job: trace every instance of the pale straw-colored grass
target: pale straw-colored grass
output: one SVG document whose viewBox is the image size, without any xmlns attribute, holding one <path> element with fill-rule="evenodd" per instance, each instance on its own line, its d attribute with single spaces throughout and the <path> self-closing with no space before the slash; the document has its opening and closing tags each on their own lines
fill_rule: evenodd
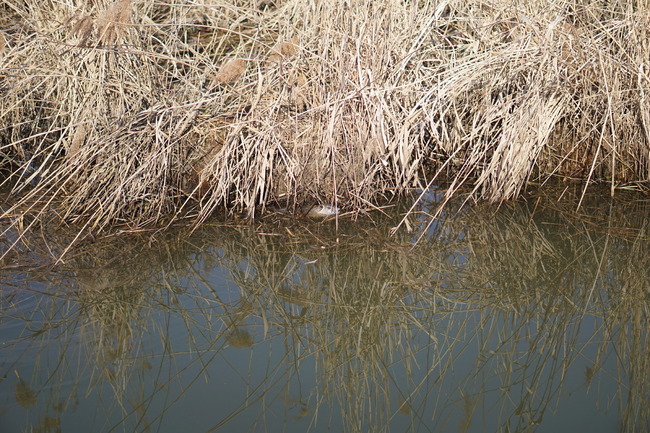
<svg viewBox="0 0 650 433">
<path fill-rule="evenodd" d="M 151 1 L 43 1 L 33 5 L 11 1 L 0 9 L 0 29 L 7 43 L 0 57 L 0 122 L 0 164 L 4 182 L 19 200 L 56 204 L 61 218 L 99 232 L 119 226 L 134 229 L 189 217 L 197 225 L 219 210 L 255 216 L 271 204 L 297 209 L 307 202 L 332 205 L 351 210 L 366 208 L 411 188 L 448 183 L 450 198 L 460 187 L 471 186 L 472 197 L 498 202 L 518 196 L 527 184 L 565 178 L 610 182 L 612 192 L 621 184 L 641 185 L 650 175 L 648 102 L 650 38 L 648 5 L 567 1 L 537 2 L 380 2 L 368 0 L 305 2 L 289 0 L 262 7 L 255 1 L 237 0 L 218 5 L 202 0 L 180 5 Z M 41 204 L 33 210 L 49 213 Z"/>
</svg>

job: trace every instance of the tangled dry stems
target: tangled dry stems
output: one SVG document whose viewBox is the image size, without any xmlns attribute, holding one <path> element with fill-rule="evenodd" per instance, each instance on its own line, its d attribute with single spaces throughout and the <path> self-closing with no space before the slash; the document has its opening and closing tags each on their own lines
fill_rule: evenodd
<svg viewBox="0 0 650 433">
<path fill-rule="evenodd" d="M 0 120 L 0 167 L 3 181 L 23 202 L 55 203 L 62 218 L 99 231 L 122 225 L 133 228 L 190 217 L 197 225 L 219 209 L 254 215 L 272 202 L 291 207 L 318 201 L 357 210 L 404 190 L 450 181 L 449 197 L 462 185 L 473 185 L 473 197 L 499 202 L 517 196 L 529 181 L 544 182 L 553 177 L 609 181 L 613 188 L 622 183 L 647 181 L 650 167 L 649 68 L 649 5 L 642 1 L 629 3 L 561 1 L 543 2 L 478 1 L 461 4 L 424 1 L 282 1 L 262 8 L 255 1 L 237 0 L 219 6 L 199 0 L 185 4 L 124 0 L 11 2 L 0 5 Z"/>
</svg>

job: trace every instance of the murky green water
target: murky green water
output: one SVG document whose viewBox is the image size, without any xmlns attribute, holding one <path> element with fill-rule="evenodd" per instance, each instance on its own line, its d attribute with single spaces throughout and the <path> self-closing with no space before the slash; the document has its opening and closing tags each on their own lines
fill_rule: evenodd
<svg viewBox="0 0 650 433">
<path fill-rule="evenodd" d="M 214 225 L 193 233 L 171 233 L 94 243 L 69 251 L 64 263 L 32 266 L 63 251 L 67 237 L 52 231 L 33 238 L 24 250 L 5 259 L 2 272 L 0 330 L 0 432 L 238 432 L 405 431 L 516 432 L 638 432 L 650 430 L 650 353 L 648 349 L 648 308 L 650 304 L 650 251 L 647 204 L 639 201 L 613 202 L 606 198 L 590 197 L 576 214 L 574 199 L 554 202 L 536 200 L 489 209 L 468 208 L 460 213 L 450 212 L 432 225 L 417 245 L 412 244 L 427 221 L 426 208 L 408 221 L 414 232 L 388 233 L 399 221 L 374 212 L 370 215 L 375 224 L 342 218 L 339 222 L 265 222 L 237 228 Z"/>
</svg>

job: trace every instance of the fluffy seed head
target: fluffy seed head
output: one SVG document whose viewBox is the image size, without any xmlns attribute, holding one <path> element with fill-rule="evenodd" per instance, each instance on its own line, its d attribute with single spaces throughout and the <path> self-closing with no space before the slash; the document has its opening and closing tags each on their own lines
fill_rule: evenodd
<svg viewBox="0 0 650 433">
<path fill-rule="evenodd" d="M 271 52 L 268 57 L 268 61 L 278 62 L 284 59 L 292 57 L 298 52 L 299 46 L 299 40 L 297 36 L 293 36 L 290 40 L 286 40 L 282 42 L 277 44 L 272 48 Z"/>
<path fill-rule="evenodd" d="M 125 30 L 130 23 L 131 11 L 131 0 L 118 0 L 111 5 L 99 14 L 97 21 L 98 38 L 100 43 L 107 46 L 112 46 L 122 37 Z"/>
<path fill-rule="evenodd" d="M 215 81 L 222 84 L 228 84 L 232 83 L 238 79 L 242 75 L 246 69 L 246 60 L 239 58 L 231 59 L 221 66 L 218 72 L 214 77 Z"/>
</svg>

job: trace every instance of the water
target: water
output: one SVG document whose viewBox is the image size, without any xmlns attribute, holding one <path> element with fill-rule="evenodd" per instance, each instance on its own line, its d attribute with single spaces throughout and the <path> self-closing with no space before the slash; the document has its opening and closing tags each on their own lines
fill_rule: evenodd
<svg viewBox="0 0 650 433">
<path fill-rule="evenodd" d="M 192 432 L 453 431 L 470 432 L 649 431 L 650 409 L 646 373 L 650 368 L 647 336 L 650 277 L 647 206 L 641 201 L 613 201 L 595 195 L 577 212 L 572 197 L 560 202 L 533 199 L 496 208 L 472 207 L 457 213 L 452 205 L 414 246 L 433 208 L 421 207 L 408 221 L 414 231 L 388 235 L 399 219 L 372 213 L 373 222 L 345 219 L 327 222 L 270 220 L 243 227 L 209 226 L 193 234 L 171 233 L 117 238 L 75 248 L 57 265 L 49 258 L 63 250 L 70 235 L 51 233 L 31 239 L 29 245 L 5 261 L 0 294 L 0 432 Z"/>
</svg>

